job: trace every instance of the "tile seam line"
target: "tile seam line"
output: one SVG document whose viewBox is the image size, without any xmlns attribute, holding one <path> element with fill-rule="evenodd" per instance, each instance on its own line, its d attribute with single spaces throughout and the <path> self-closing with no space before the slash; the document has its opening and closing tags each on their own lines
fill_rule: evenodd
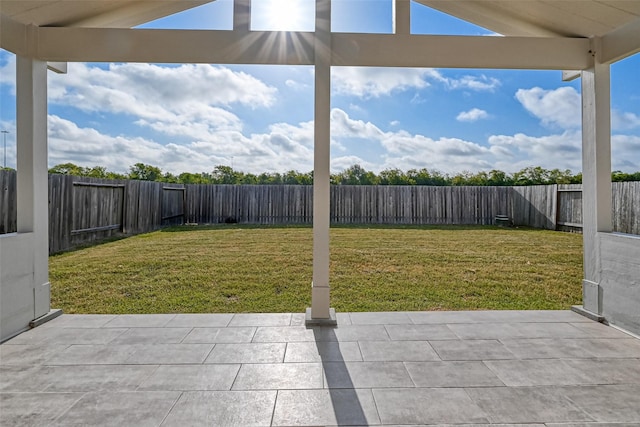
<svg viewBox="0 0 640 427">
<path fill-rule="evenodd" d="M 161 421 L 158 425 L 159 427 L 163 425 L 168 417 L 171 413 L 184 394 L 186 392 L 181 390 L 179 394 L 165 415 Z"/>
<path fill-rule="evenodd" d="M 205 365 L 207 360 L 211 355 L 211 354 L 216 347 L 217 347 L 217 343 L 213 343 L 211 348 L 202 361 L 198 364 L 196 365 Z M 186 336 L 185 337 L 186 339 Z"/>
<path fill-rule="evenodd" d="M 79 397 L 70 405 L 65 409 L 60 412 L 54 419 L 53 422 L 57 421 L 66 414 L 83 398 L 88 394 L 91 392 L 81 392 L 83 393 L 78 393 Z M 55 393 L 51 392 L 49 393 L 53 394 Z"/>
<path fill-rule="evenodd" d="M 280 390 L 278 389 L 276 390 L 275 391 L 275 397 L 273 403 L 269 425 L 269 426 L 273 426 L 274 424 L 274 422 L 275 412 L 278 400 L 280 394 Z"/>
<path fill-rule="evenodd" d="M 143 378 L 135 388 L 134 392 L 140 391 L 139 389 L 145 381 L 149 380 L 159 369 L 161 365 L 159 364 L 157 365 L 154 366 L 156 367 L 152 371 L 147 377 Z M 155 365 L 135 365 L 138 366 L 153 366 Z"/>
<path fill-rule="evenodd" d="M 186 328 L 184 329 L 188 329 L 187 333 L 182 337 L 178 343 L 179 344 L 184 344 L 184 340 L 192 333 L 195 328 L 196 327 L 189 327 L 191 328 Z"/>
</svg>

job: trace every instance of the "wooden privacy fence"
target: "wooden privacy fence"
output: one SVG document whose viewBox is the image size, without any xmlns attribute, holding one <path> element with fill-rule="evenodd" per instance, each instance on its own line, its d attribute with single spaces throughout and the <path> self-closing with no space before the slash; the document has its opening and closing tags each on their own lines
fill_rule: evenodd
<svg viewBox="0 0 640 427">
<path fill-rule="evenodd" d="M 138 234 L 158 229 L 162 226 L 175 223 L 177 218 L 182 223 L 183 208 L 182 191 L 174 191 L 173 185 L 154 182 L 127 180 L 108 180 L 62 175 L 49 175 L 49 249 L 51 254 L 92 242 L 123 234 Z M 181 197 L 177 198 L 166 193 L 177 193 Z M 179 190 L 184 190 L 182 186 L 177 186 Z"/>
<path fill-rule="evenodd" d="M 107 180 L 61 175 L 49 175 L 49 226 L 50 254 L 120 234 L 131 235 L 156 230 L 165 225 L 196 223 L 311 224 L 313 216 L 313 186 L 273 185 L 186 185 L 130 180 Z M 581 185 L 542 185 L 521 187 L 443 187 L 421 186 L 332 186 L 330 196 L 330 216 L 333 224 L 494 224 L 496 215 L 506 215 L 517 225 L 580 232 L 582 220 Z M 612 184 L 613 231 L 640 235 L 640 181 Z M 16 175 L 14 171 L 0 171 L 0 234 L 16 231 Z"/>
<path fill-rule="evenodd" d="M 331 221 L 335 223 L 374 224 L 465 224 L 492 225 L 496 215 L 510 214 L 509 187 L 446 187 L 424 186 L 332 186 L 331 191 Z"/>
<path fill-rule="evenodd" d="M 438 187 L 416 186 L 332 186 L 330 192 L 330 216 L 332 223 L 357 224 L 493 224 L 495 215 L 509 212 L 509 187 Z M 187 221 L 191 223 L 222 223 L 289 224 L 312 223 L 313 213 L 313 186 L 280 185 L 186 185 Z"/>
<path fill-rule="evenodd" d="M 186 214 L 187 222 L 208 224 L 221 223 L 291 224 L 311 223 L 313 214 L 313 186 L 285 185 L 186 185 Z"/>
<path fill-rule="evenodd" d="M 129 180 L 109 180 L 61 175 L 49 175 L 49 252 L 54 253 L 70 249 L 77 246 L 119 235 L 132 235 L 155 230 L 163 226 L 183 222 L 184 216 L 184 186 L 152 182 Z M 0 171 L 0 234 L 15 232 L 17 228 L 17 219 L 16 204 L 18 195 L 16 191 L 16 173 L 12 171 Z"/>
</svg>

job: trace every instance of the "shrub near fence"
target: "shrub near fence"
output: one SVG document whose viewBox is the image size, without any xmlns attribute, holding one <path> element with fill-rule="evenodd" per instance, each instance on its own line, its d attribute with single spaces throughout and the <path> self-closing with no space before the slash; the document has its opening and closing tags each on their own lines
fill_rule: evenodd
<svg viewBox="0 0 640 427">
<path fill-rule="evenodd" d="M 288 185 L 187 185 L 131 180 L 108 180 L 62 175 L 49 175 L 49 226 L 50 254 L 118 235 L 131 235 L 152 231 L 166 225 L 189 223 L 207 224 L 229 222 L 260 224 L 311 224 L 313 215 L 313 187 Z M 466 224 L 485 225 L 494 224 L 495 215 L 508 215 L 515 225 L 580 232 L 582 219 L 581 185 L 502 187 L 368 186 L 331 186 L 330 201 L 331 222 L 335 224 Z M 624 233 L 640 234 L 640 182 L 613 183 L 613 230 Z M 16 175 L 14 171 L 0 171 L 0 234 L 16 231 Z"/>
</svg>

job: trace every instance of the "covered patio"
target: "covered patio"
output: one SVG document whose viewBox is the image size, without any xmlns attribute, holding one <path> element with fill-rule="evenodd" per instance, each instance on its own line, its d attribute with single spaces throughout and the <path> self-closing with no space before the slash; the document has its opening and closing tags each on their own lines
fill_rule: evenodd
<svg viewBox="0 0 640 427">
<path fill-rule="evenodd" d="M 640 1 L 473 1 L 419 0 L 423 4 L 500 33 L 505 37 L 411 35 L 410 1 L 393 1 L 394 34 L 352 34 L 331 32 L 331 0 L 316 0 L 315 32 L 251 31 L 251 0 L 235 0 L 232 31 L 142 30 L 131 27 L 207 2 L 203 1 L 1 1 L 0 6 L 0 47 L 17 54 L 18 233 L 0 236 L 0 415 L 1 425 L 240 425 L 485 425 L 640 426 L 640 340 L 616 328 L 640 334 L 640 237 L 611 233 L 610 64 L 640 51 Z M 48 271 L 47 117 L 47 69 L 65 73 L 67 61 L 314 65 L 315 75 L 314 164 L 314 197 L 312 305 L 305 314 L 248 314 L 63 315 L 52 320 Z M 565 70 L 564 78 L 582 78 L 584 222 L 584 276 L 582 316 L 570 311 L 335 313 L 330 307 L 329 268 L 330 75 L 331 66 L 425 67 Z M 617 326 L 606 326 L 589 318 Z"/>
<path fill-rule="evenodd" d="M 64 315 L 0 345 L 0 425 L 229 426 L 396 425 L 455 425 L 600 426 L 640 426 L 640 340 L 570 311 L 486 311 L 482 312 L 433 312 L 337 313 L 338 327 L 304 327 L 304 314 L 168 314 L 146 315 Z"/>
</svg>

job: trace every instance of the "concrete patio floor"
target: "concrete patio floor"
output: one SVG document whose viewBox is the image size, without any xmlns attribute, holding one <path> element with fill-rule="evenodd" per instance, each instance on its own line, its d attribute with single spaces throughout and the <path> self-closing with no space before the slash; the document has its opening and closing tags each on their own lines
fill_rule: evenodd
<svg viewBox="0 0 640 427">
<path fill-rule="evenodd" d="M 536 426 L 640 426 L 640 341 L 613 328 L 594 322 L 571 311 L 487 311 L 461 312 L 338 313 L 338 328 L 304 328 L 304 314 L 170 314 L 148 315 L 64 315 L 0 345 L 0 425 L 224 426 L 393 425 L 502 424 Z"/>
</svg>

